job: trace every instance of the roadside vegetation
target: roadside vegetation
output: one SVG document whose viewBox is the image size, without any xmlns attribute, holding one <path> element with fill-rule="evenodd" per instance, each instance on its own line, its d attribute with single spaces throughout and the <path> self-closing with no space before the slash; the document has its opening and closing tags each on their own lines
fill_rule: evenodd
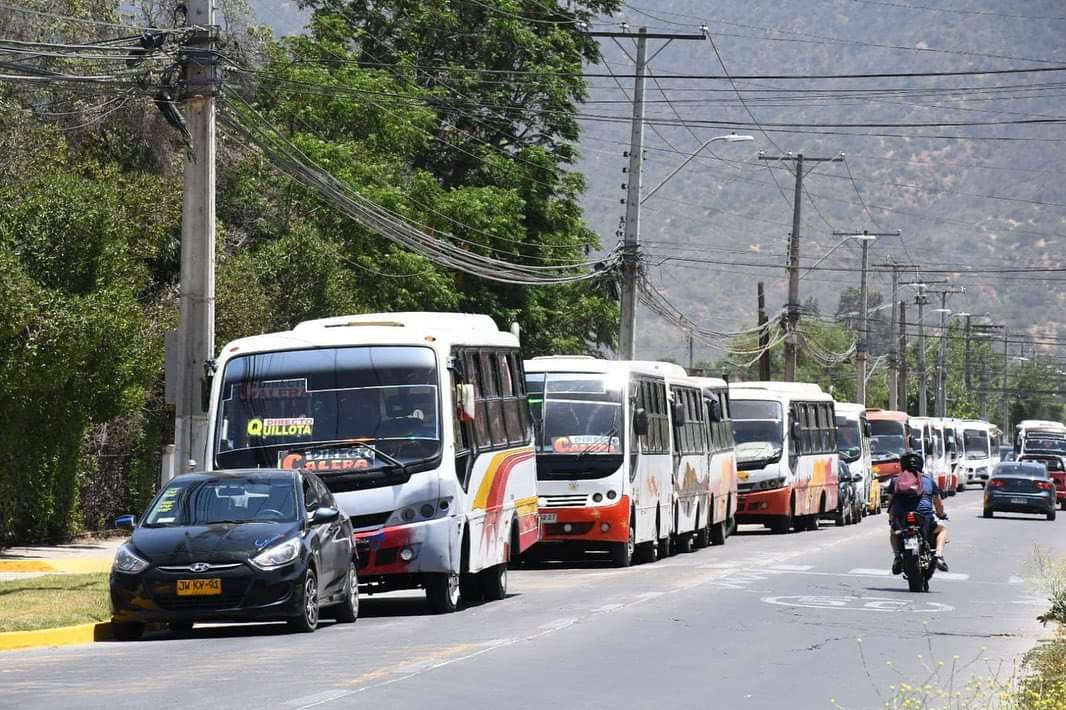
<svg viewBox="0 0 1066 710">
<path fill-rule="evenodd" d="M 35 630 L 106 621 L 110 618 L 108 599 L 108 573 L 49 575 L 9 581 L 0 581 L 0 632 Z"/>
</svg>

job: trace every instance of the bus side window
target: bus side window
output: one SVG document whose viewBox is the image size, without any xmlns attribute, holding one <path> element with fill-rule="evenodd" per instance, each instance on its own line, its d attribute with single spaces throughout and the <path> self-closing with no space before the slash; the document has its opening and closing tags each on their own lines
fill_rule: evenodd
<svg viewBox="0 0 1066 710">
<path fill-rule="evenodd" d="M 804 446 L 803 453 L 808 454 L 814 453 L 818 447 L 815 441 L 817 423 L 815 416 L 813 405 L 802 405 L 802 418 L 804 430 Z"/>
<path fill-rule="evenodd" d="M 524 408 L 525 404 L 516 386 L 518 379 L 513 376 L 512 365 L 513 353 L 498 353 L 501 393 L 503 400 L 504 420 L 507 442 L 513 445 L 526 443 L 526 431 L 523 426 L 520 411 Z"/>
</svg>

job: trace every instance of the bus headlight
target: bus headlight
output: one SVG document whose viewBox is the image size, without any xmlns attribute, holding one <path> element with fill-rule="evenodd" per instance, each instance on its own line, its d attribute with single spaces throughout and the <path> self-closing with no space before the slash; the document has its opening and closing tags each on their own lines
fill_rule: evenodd
<svg viewBox="0 0 1066 710">
<path fill-rule="evenodd" d="M 434 519 L 446 516 L 451 506 L 451 498 L 447 498 L 417 503 L 400 508 L 393 512 L 385 524 L 389 525 L 406 524 Z"/>
</svg>

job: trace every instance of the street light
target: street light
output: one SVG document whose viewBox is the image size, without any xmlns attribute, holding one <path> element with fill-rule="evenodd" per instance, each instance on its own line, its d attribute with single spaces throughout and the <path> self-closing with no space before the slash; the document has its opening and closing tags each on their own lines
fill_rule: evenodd
<svg viewBox="0 0 1066 710">
<path fill-rule="evenodd" d="M 754 137 L 750 135 L 739 135 L 735 133 L 731 134 L 712 137 L 703 143 L 690 155 L 668 175 L 653 188 L 642 197 L 641 204 L 645 203 L 649 199 L 672 178 L 699 154 L 705 148 L 713 142 L 721 141 L 733 143 L 738 142 L 749 142 L 754 141 Z M 639 179 L 639 177 L 630 176 L 630 179 Z"/>
<path fill-rule="evenodd" d="M 876 240 L 877 236 L 866 234 L 846 235 L 839 243 L 832 247 L 822 256 L 811 265 L 807 269 L 804 273 L 800 275 L 800 279 L 804 278 L 823 261 L 839 248 L 852 239 L 864 242 L 864 249 L 869 242 Z"/>
</svg>

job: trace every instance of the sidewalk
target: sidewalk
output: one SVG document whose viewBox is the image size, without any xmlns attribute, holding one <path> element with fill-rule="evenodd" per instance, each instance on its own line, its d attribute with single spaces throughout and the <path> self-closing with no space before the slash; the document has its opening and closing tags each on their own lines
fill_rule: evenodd
<svg viewBox="0 0 1066 710">
<path fill-rule="evenodd" d="M 0 551 L 0 581 L 25 578 L 47 574 L 71 574 L 101 572 L 107 572 L 110 568 L 117 548 L 126 541 L 124 537 L 106 540 L 90 540 L 57 546 L 26 546 L 6 548 Z"/>
</svg>

